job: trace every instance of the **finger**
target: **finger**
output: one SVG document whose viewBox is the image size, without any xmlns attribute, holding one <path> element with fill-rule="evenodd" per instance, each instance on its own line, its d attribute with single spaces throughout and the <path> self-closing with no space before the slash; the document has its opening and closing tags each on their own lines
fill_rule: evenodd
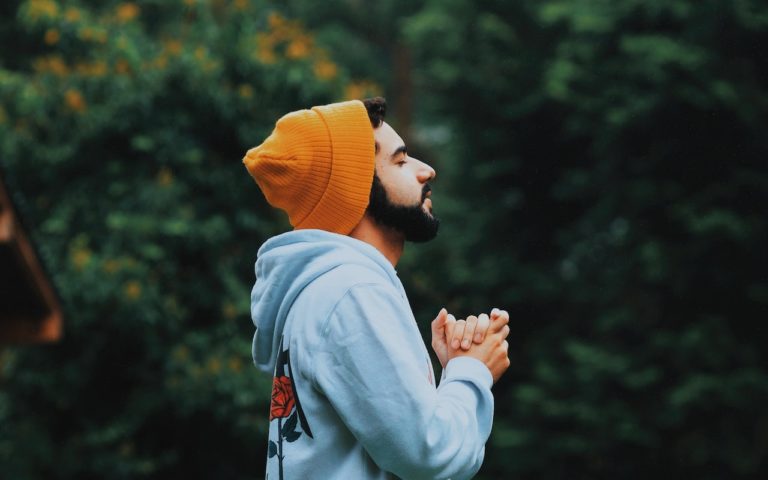
<svg viewBox="0 0 768 480">
<path fill-rule="evenodd" d="M 484 339 L 490 325 L 490 320 L 487 314 L 482 314 L 478 316 L 478 321 L 475 330 L 474 339 L 474 343 L 478 344 L 482 343 Z"/>
<path fill-rule="evenodd" d="M 466 322 L 465 328 L 461 342 L 461 348 L 468 351 L 473 341 L 473 338 L 476 326 L 478 322 L 478 317 L 471 315 L 467 317 Z"/>
<path fill-rule="evenodd" d="M 504 340 L 501 345 L 502 348 L 504 352 L 508 352 L 509 346 L 508 342 L 505 340 Z"/>
<path fill-rule="evenodd" d="M 443 340 L 444 342 L 449 343 L 453 337 L 456 321 L 455 317 L 451 314 L 447 314 L 445 325 L 444 335 Z"/>
<path fill-rule="evenodd" d="M 454 349 L 458 349 L 460 345 L 461 339 L 462 339 L 466 324 L 466 320 L 457 320 L 455 325 L 451 342 L 451 347 Z"/>
<path fill-rule="evenodd" d="M 509 322 L 509 314 L 504 310 L 494 309 L 491 314 L 491 322 L 490 331 L 497 332 L 501 330 L 501 328 Z"/>
<path fill-rule="evenodd" d="M 441 335 L 444 331 L 447 318 L 448 314 L 446 309 L 442 308 L 439 312 L 436 318 L 432 321 L 431 326 L 433 336 Z"/>
<path fill-rule="evenodd" d="M 501 330 L 500 333 L 502 337 L 502 338 L 506 339 L 510 332 L 510 328 L 509 325 L 504 325 Z"/>
</svg>

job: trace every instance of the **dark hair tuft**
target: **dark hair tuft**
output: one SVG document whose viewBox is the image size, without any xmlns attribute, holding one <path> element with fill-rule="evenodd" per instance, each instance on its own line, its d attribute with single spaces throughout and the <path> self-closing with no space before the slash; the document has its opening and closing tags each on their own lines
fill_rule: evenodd
<svg viewBox="0 0 768 480">
<path fill-rule="evenodd" d="M 362 100 L 362 101 L 366 108 L 371 124 L 374 129 L 380 127 L 386 114 L 386 100 L 381 97 L 375 97 Z"/>
</svg>

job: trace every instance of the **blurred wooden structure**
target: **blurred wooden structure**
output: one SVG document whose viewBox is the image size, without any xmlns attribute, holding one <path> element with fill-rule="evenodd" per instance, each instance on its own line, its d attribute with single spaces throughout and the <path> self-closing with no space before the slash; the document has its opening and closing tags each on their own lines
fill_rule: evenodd
<svg viewBox="0 0 768 480">
<path fill-rule="evenodd" d="M 0 343 L 25 343 L 54 341 L 60 338 L 62 327 L 62 314 L 61 307 L 51 282 L 45 272 L 34 248 L 23 228 L 17 211 L 12 203 L 10 194 L 0 174 Z"/>
</svg>

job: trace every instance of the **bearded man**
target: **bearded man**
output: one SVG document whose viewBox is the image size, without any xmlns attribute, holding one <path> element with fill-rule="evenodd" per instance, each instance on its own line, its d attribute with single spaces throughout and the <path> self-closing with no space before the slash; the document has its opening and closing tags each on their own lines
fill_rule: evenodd
<svg viewBox="0 0 768 480">
<path fill-rule="evenodd" d="M 440 221 L 433 215 L 430 182 L 437 175 L 429 165 L 410 156 L 402 139 L 384 119 L 387 104 L 380 98 L 318 106 L 284 115 L 264 143 L 248 151 L 243 162 L 270 204 L 285 211 L 294 230 L 267 240 L 257 253 L 256 280 L 251 297 L 251 312 L 256 331 L 253 341 L 254 364 L 273 375 L 267 467 L 269 479 L 463 479 L 472 477 L 482 465 L 485 444 L 491 431 L 493 411 L 491 387 L 508 367 L 508 315 L 503 309 L 458 321 L 443 308 L 432 322 L 432 344 L 443 371 L 437 387 L 430 359 L 395 268 L 407 241 L 424 242 L 436 237 Z"/>
</svg>

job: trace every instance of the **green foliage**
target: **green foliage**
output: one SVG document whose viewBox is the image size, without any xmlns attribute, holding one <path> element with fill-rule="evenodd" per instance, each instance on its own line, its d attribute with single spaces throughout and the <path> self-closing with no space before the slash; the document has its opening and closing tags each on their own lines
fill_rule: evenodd
<svg viewBox="0 0 768 480">
<path fill-rule="evenodd" d="M 768 316 L 767 196 L 768 71 L 760 49 L 768 35 L 768 10 L 760 1 L 569 1 L 429 0 L 425 2 L 202 0 L 116 2 L 28 0 L 0 4 L 0 43 L 15 46 L 0 53 L 0 161 L 62 298 L 66 313 L 64 339 L 54 346 L 5 348 L 0 354 L 0 471 L 9 478 L 255 477 L 261 474 L 268 447 L 266 435 L 270 380 L 251 367 L 248 295 L 256 250 L 265 238 L 288 229 L 283 215 L 269 208 L 239 162 L 245 151 L 265 137 L 281 114 L 309 105 L 382 93 L 388 97 L 394 123 L 415 155 L 433 164 L 439 172 L 432 199 L 443 222 L 437 241 L 408 249 L 399 268 L 423 328 L 443 304 L 458 317 L 503 305 L 512 313 L 511 371 L 494 387 L 497 415 L 480 478 L 762 478 L 768 453 L 768 381 L 763 322 Z"/>
<path fill-rule="evenodd" d="M 768 451 L 762 439 L 768 432 L 768 419 L 762 407 L 768 399 L 764 322 L 768 309 L 764 295 L 768 230 L 761 208 L 768 200 L 768 143 L 763 133 L 768 125 L 768 73 L 755 46 L 767 38 L 766 7 L 757 2 L 510 2 L 430 1 L 420 13 L 408 19 L 402 31 L 418 54 L 422 86 L 432 93 L 425 118 L 451 132 L 439 150 L 443 167 L 434 205 L 444 207 L 444 240 L 423 284 L 421 299 L 448 288 L 452 308 L 461 316 L 502 303 L 512 311 L 511 372 L 496 388 L 497 418 L 483 472 L 485 478 L 645 478 L 649 477 L 748 478 L 761 477 Z"/>
<path fill-rule="evenodd" d="M 0 405 L 0 470 L 10 478 L 127 478 L 174 475 L 217 478 L 249 477 L 263 469 L 270 381 L 251 367 L 249 297 L 256 251 L 264 239 L 287 228 L 285 219 L 268 207 L 238 159 L 269 133 L 279 115 L 304 106 L 336 101 L 350 79 L 300 22 L 289 19 L 268 2 L 61 2 L 32 0 L 4 3 L 0 32 L 3 43 L 19 47 L 0 56 L 0 143 L 4 170 L 23 200 L 23 211 L 63 300 L 66 315 L 64 338 L 55 346 L 10 348 L 4 352 Z"/>
</svg>

